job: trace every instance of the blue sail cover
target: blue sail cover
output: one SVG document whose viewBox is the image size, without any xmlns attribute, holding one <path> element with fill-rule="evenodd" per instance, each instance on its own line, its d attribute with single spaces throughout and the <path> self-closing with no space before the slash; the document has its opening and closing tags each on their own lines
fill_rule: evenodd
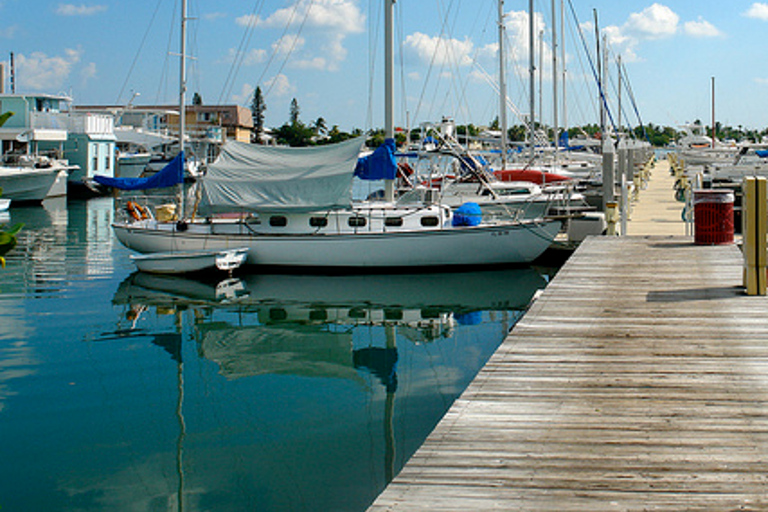
<svg viewBox="0 0 768 512">
<path fill-rule="evenodd" d="M 358 159 L 354 174 L 357 177 L 364 180 L 377 180 L 388 179 L 392 180 L 396 178 L 397 164 L 395 157 L 396 148 L 394 139 L 388 137 L 382 145 L 369 155 Z"/>
<path fill-rule="evenodd" d="M 94 180 L 101 185 L 113 187 L 122 190 L 141 190 L 171 187 L 183 182 L 184 174 L 184 153 L 182 151 L 160 171 L 148 178 L 113 178 L 97 175 L 94 176 Z"/>
</svg>

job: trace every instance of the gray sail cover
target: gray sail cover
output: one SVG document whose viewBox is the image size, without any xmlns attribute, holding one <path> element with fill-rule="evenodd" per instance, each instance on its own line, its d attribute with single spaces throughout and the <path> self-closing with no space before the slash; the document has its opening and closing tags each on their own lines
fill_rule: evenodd
<svg viewBox="0 0 768 512">
<path fill-rule="evenodd" d="M 351 204 L 353 172 L 364 142 L 363 136 L 337 144 L 300 148 L 274 147 L 230 141 L 223 144 L 219 157 L 210 165 L 202 182 L 202 197 L 200 206 L 205 210 L 218 212 L 247 210 L 256 211 L 280 211 L 301 210 L 306 211 L 348 206 Z"/>
</svg>

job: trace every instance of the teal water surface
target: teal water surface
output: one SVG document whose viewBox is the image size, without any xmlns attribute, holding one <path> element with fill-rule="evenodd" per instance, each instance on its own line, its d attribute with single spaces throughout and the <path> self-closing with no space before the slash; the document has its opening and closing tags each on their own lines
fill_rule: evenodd
<svg viewBox="0 0 768 512">
<path fill-rule="evenodd" d="M 56 201 L 33 207 L 13 207 L 6 224 L 24 223 L 17 248 L 7 256 L 8 266 L 0 272 L 0 477 L 0 511 L 116 510 L 317 511 L 364 511 L 418 447 L 501 342 L 545 279 L 531 268 L 465 273 L 341 276 L 259 274 L 253 271 L 195 279 L 139 274 L 111 231 L 112 199 L 86 201 Z"/>
</svg>

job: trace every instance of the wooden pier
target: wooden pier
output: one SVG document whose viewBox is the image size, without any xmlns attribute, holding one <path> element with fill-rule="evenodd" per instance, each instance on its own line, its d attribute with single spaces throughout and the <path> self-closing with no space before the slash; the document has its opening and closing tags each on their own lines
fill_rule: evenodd
<svg viewBox="0 0 768 512">
<path fill-rule="evenodd" d="M 768 297 L 746 296 L 741 288 L 743 262 L 738 246 L 695 246 L 690 236 L 591 237 L 573 255 L 412 458 L 371 507 L 370 511 L 469 511 L 492 510 L 557 511 L 696 510 L 768 510 Z"/>
</svg>

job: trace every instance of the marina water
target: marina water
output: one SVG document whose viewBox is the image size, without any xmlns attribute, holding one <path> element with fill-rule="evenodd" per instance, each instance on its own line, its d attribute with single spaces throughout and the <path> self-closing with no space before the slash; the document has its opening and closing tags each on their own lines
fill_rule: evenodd
<svg viewBox="0 0 768 512">
<path fill-rule="evenodd" d="M 419 446 L 505 337 L 535 293 L 547 283 L 543 274 L 531 267 L 482 272 L 354 276 L 282 275 L 247 272 L 193 279 L 136 273 L 127 251 L 112 236 L 113 201 L 107 198 L 87 201 L 55 201 L 32 207 L 15 206 L 1 224 L 25 223 L 16 248 L 7 255 L 8 266 L 0 272 L 0 459 L 0 510 L 161 510 L 364 511 Z"/>
</svg>

